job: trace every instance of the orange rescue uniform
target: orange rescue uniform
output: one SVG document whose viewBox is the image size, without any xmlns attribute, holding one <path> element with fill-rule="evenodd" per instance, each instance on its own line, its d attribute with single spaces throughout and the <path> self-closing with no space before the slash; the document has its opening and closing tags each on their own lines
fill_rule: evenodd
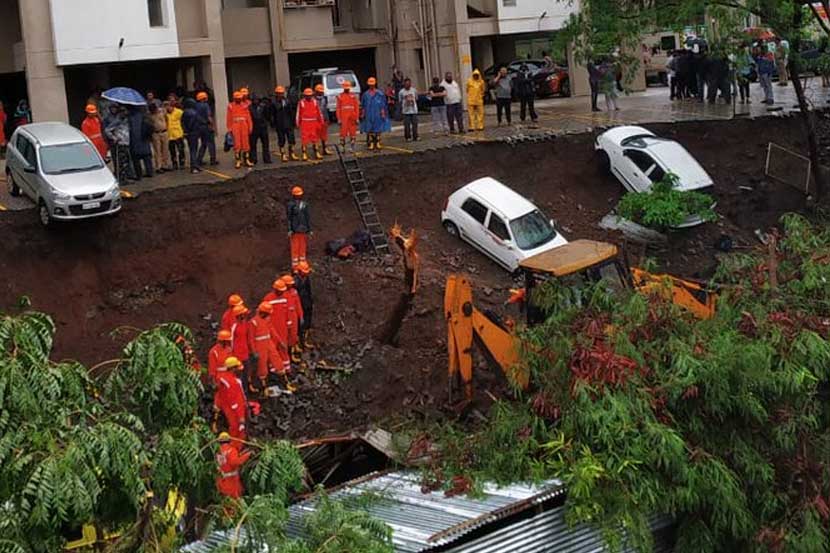
<svg viewBox="0 0 830 553">
<path fill-rule="evenodd" d="M 242 465 L 247 462 L 251 454 L 250 452 L 240 453 L 237 448 L 233 443 L 222 443 L 216 456 L 219 473 L 216 480 L 217 489 L 224 496 L 238 499 L 243 495 L 243 489 L 241 479 L 239 474 L 239 470 Z"/>
<path fill-rule="evenodd" d="M 253 129 L 253 124 L 250 111 L 244 102 L 239 103 L 233 102 L 228 106 L 226 123 L 233 136 L 235 153 L 250 152 L 250 135 Z"/>
<path fill-rule="evenodd" d="M 87 116 L 82 123 L 81 127 L 82 133 L 89 138 L 103 159 L 106 159 L 108 148 L 107 144 L 103 136 L 101 121 L 97 116 Z"/>
<path fill-rule="evenodd" d="M 296 125 L 300 130 L 302 145 L 314 144 L 319 141 L 320 131 L 320 127 L 324 124 L 317 101 L 313 97 L 308 99 L 302 98 L 298 104 L 296 118 Z"/>
<path fill-rule="evenodd" d="M 303 311 L 298 291 L 292 286 L 285 294 L 288 300 L 288 343 L 289 347 L 295 346 L 299 340 L 299 335 L 300 323 L 303 319 Z"/>
<path fill-rule="evenodd" d="M 250 321 L 245 319 L 240 320 L 235 320 L 230 329 L 232 334 L 232 348 L 233 356 L 238 358 L 243 364 L 250 358 L 250 352 L 253 348 L 251 333 Z"/>
<path fill-rule="evenodd" d="M 338 96 L 336 110 L 337 118 L 340 124 L 340 137 L 343 138 L 349 137 L 353 138 L 356 136 L 359 117 L 359 110 L 360 108 L 358 96 L 349 92 L 343 92 Z"/>
<path fill-rule="evenodd" d="M 232 347 L 224 347 L 221 343 L 217 343 L 209 350 L 208 357 L 208 374 L 211 382 L 215 382 L 216 377 L 219 367 L 224 367 L 225 361 L 233 352 Z"/>
<path fill-rule="evenodd" d="M 250 322 L 254 343 L 254 349 L 258 357 L 257 368 L 257 375 L 260 380 L 266 380 L 269 370 L 270 365 L 272 371 L 282 375 L 285 369 L 273 338 L 273 330 L 271 322 L 258 313 Z M 273 312 L 270 317 L 273 317 Z"/>
<path fill-rule="evenodd" d="M 216 391 L 214 397 L 214 407 L 222 412 L 226 419 L 229 433 L 233 438 L 244 440 L 246 436 L 246 428 L 245 424 L 247 407 L 247 401 L 241 381 L 236 375 L 228 371 L 218 371 L 216 378 Z"/>
<path fill-rule="evenodd" d="M 282 366 L 284 371 L 290 371 L 289 338 L 288 309 L 288 298 L 284 295 L 278 295 L 273 291 L 266 294 L 262 301 L 271 304 L 274 308 L 271 314 L 271 323 L 273 331 L 273 337 L 281 360 Z"/>
</svg>

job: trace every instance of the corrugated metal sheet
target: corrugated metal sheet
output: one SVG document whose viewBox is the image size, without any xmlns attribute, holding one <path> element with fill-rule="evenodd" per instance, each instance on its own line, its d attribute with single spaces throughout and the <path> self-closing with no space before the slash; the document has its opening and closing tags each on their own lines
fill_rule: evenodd
<svg viewBox="0 0 830 553">
<path fill-rule="evenodd" d="M 485 486 L 481 497 L 473 498 L 465 496 L 447 497 L 441 492 L 422 493 L 420 474 L 405 471 L 377 475 L 348 484 L 331 493 L 331 497 L 338 499 L 361 496 L 366 493 L 378 494 L 382 499 L 370 504 L 367 510 L 373 516 L 389 525 L 393 531 L 393 542 L 398 553 L 415 553 L 453 542 L 470 531 L 531 507 L 565 492 L 557 480 L 548 481 L 537 487 L 518 484 L 500 488 L 494 485 Z M 316 502 L 312 499 L 291 506 L 291 520 L 288 534 L 299 535 L 301 517 L 314 511 Z"/>
<path fill-rule="evenodd" d="M 607 551 L 607 549 L 598 531 L 589 525 L 581 524 L 569 528 L 564 519 L 565 507 L 558 507 L 551 510 L 517 522 L 496 530 L 462 545 L 447 549 L 446 553 L 587 553 Z M 670 528 L 672 521 L 664 516 L 651 520 L 651 528 L 655 538 L 654 553 L 671 553 L 672 547 L 669 532 L 664 531 Z M 620 553 L 634 553 L 635 549 L 626 545 Z"/>
</svg>

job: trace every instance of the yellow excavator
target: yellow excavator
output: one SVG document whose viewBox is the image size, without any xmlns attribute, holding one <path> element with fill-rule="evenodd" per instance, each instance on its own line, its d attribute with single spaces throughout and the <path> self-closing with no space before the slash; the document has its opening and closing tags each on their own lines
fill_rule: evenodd
<svg viewBox="0 0 830 553">
<path fill-rule="evenodd" d="M 669 275 L 655 275 L 637 268 L 626 268 L 621 261 L 618 249 L 614 244 L 589 240 L 577 240 L 526 259 L 519 264 L 519 270 L 524 276 L 525 287 L 519 294 L 524 302 L 528 327 L 544 321 L 545 314 L 534 302 L 534 295 L 539 286 L 552 279 L 563 279 L 572 285 L 603 280 L 614 290 L 633 289 L 645 294 L 656 293 L 669 295 L 673 303 L 682 307 L 701 319 L 711 318 L 715 311 L 716 294 L 708 290 L 703 283 L 682 279 Z M 501 368 L 512 383 L 522 389 L 528 389 L 529 375 L 519 362 L 520 344 L 513 328 L 496 317 L 483 313 L 474 306 L 470 281 L 464 275 L 452 274 L 447 277 L 444 302 L 444 311 L 448 324 L 448 358 L 449 395 L 451 403 L 454 388 L 459 377 L 463 386 L 465 399 L 472 400 L 472 349 L 474 338 L 478 338 L 489 356 Z"/>
</svg>

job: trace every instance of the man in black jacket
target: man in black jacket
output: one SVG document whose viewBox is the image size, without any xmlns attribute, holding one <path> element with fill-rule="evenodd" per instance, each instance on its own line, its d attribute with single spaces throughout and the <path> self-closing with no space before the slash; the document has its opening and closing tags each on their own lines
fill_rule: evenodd
<svg viewBox="0 0 830 553">
<path fill-rule="evenodd" d="M 291 260 L 292 268 L 297 266 L 300 262 L 307 261 L 307 237 L 312 234 L 310 218 L 310 213 L 308 205 L 304 198 L 304 190 L 299 186 L 294 186 L 291 191 L 292 199 L 288 201 L 286 205 L 288 226 L 288 234 L 290 242 Z"/>
<path fill-rule="evenodd" d="M 262 147 L 262 156 L 264 164 L 271 164 L 270 142 L 268 128 L 268 123 L 271 119 L 271 103 L 269 98 L 261 99 L 254 94 L 251 98 L 251 104 L 249 108 L 253 125 L 250 137 L 250 161 L 255 164 L 258 162 L 257 149 L 257 143 L 261 141 Z"/>
<path fill-rule="evenodd" d="M 190 162 L 190 170 L 193 174 L 201 172 L 201 166 L 198 159 L 199 139 L 201 132 L 198 115 L 196 111 L 196 101 L 192 98 L 184 98 L 184 112 L 182 118 L 182 124 L 188 147 Z"/>
<path fill-rule="evenodd" d="M 539 119 L 535 110 L 534 101 L 536 92 L 534 83 L 527 64 L 522 64 L 516 77 L 514 83 L 518 97 L 520 101 L 520 120 L 524 123 L 528 110 L 532 122 L 534 123 Z"/>
<path fill-rule="evenodd" d="M 275 90 L 275 98 L 270 113 L 272 126 L 276 131 L 278 139 L 278 143 L 282 162 L 293 161 L 298 161 L 299 157 L 294 152 L 295 141 L 294 130 L 296 111 L 296 107 L 286 96 L 284 86 L 277 86 Z"/>
</svg>

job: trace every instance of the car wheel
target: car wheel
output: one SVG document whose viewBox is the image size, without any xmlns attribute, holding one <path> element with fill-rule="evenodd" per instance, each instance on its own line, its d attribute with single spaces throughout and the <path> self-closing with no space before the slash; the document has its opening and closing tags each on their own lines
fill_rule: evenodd
<svg viewBox="0 0 830 553">
<path fill-rule="evenodd" d="M 38 207 L 38 212 L 39 218 L 41 223 L 44 228 L 50 228 L 53 223 L 53 219 L 49 210 L 47 206 L 43 200 L 40 200 Z"/>
<path fill-rule="evenodd" d="M 443 223 L 443 225 L 448 234 L 456 238 L 460 238 L 460 233 L 458 228 L 452 221 L 446 220 Z"/>
<path fill-rule="evenodd" d="M 603 150 L 597 150 L 598 160 L 599 158 L 599 164 L 601 168 L 604 172 L 611 173 L 611 165 L 610 158 L 607 153 Z"/>
<path fill-rule="evenodd" d="M 20 188 L 16 184 L 12 172 L 7 170 L 6 174 L 6 178 L 8 191 L 11 196 L 15 197 L 19 196 L 21 192 Z"/>
<path fill-rule="evenodd" d="M 570 97 L 571 95 L 569 80 L 565 80 L 561 85 L 560 88 L 560 92 L 563 97 Z"/>
</svg>

